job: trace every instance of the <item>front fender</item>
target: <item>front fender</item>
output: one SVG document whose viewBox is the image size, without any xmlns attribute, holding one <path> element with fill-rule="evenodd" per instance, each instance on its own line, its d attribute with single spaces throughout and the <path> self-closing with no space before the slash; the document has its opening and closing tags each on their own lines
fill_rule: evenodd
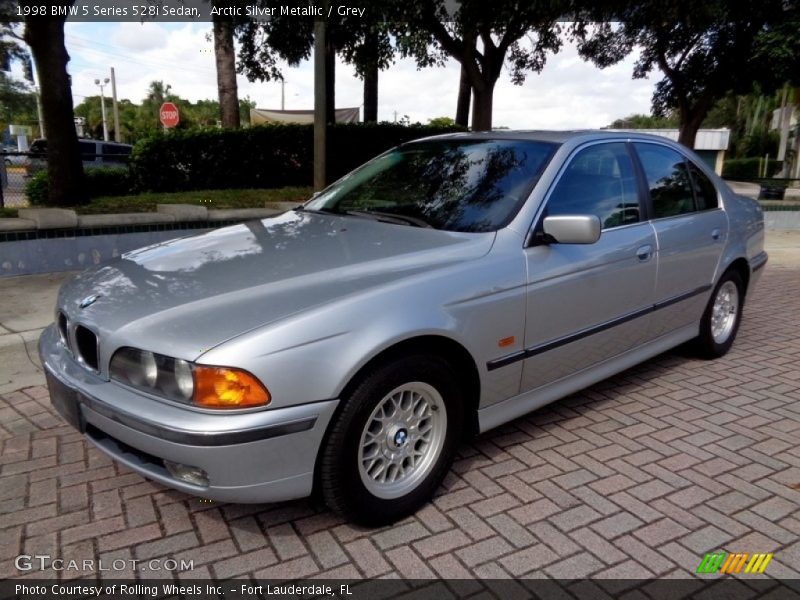
<svg viewBox="0 0 800 600">
<path fill-rule="evenodd" d="M 274 408 L 339 397 L 344 388 L 360 369 L 379 353 L 410 338 L 428 335 L 442 336 L 460 344 L 474 358 L 481 380 L 481 404 L 490 403 L 518 393 L 520 373 L 512 368 L 487 372 L 486 363 L 497 356 L 521 349 L 525 315 L 524 266 L 521 252 L 509 255 L 494 252 L 480 259 L 437 269 L 341 299 L 240 336 L 206 352 L 198 359 L 198 363 L 235 366 L 246 369 L 258 377 L 271 392 Z M 498 339 L 515 337 L 515 345 L 498 348 Z"/>
</svg>

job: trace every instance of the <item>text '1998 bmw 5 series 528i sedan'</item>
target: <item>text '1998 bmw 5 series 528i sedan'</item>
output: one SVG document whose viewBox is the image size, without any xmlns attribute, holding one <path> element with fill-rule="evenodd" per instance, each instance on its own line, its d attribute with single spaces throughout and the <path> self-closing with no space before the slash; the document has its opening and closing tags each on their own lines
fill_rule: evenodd
<svg viewBox="0 0 800 600">
<path fill-rule="evenodd" d="M 708 358 L 725 355 L 737 334 L 745 298 L 765 266 L 762 213 L 757 203 L 735 194 L 689 150 L 662 138 L 618 132 L 493 132 L 449 135 L 412 142 L 386 152 L 328 187 L 300 208 L 264 220 L 232 226 L 138 250 L 76 276 L 59 290 L 55 323 L 44 331 L 39 346 L 53 403 L 66 420 L 105 453 L 148 478 L 198 496 L 228 502 L 272 502 L 307 496 L 317 489 L 331 508 L 364 525 L 391 522 L 411 513 L 430 498 L 446 474 L 461 437 L 490 429 L 690 340 Z"/>
</svg>

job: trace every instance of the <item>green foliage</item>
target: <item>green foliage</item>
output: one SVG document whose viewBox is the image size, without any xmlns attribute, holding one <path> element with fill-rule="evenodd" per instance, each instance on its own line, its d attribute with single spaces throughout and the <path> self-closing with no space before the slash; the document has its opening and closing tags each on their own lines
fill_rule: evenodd
<svg viewBox="0 0 800 600">
<path fill-rule="evenodd" d="M 161 105 L 164 101 L 174 102 L 180 111 L 180 122 L 177 128 L 182 130 L 193 129 L 200 127 L 217 129 L 217 125 L 220 119 L 220 109 L 218 100 L 201 100 L 193 103 L 172 93 L 170 85 L 160 81 L 152 81 L 140 106 L 127 99 L 121 99 L 118 103 L 121 137 L 124 142 L 133 143 L 143 138 L 159 134 L 163 129 L 159 121 L 158 112 Z M 85 133 L 88 138 L 103 139 L 101 96 L 86 97 L 75 109 L 75 115 L 85 118 Z M 239 100 L 241 124 L 249 124 L 249 111 L 257 105 L 247 97 Z M 114 138 L 114 124 L 111 99 L 106 97 L 107 126 L 111 137 Z"/>
<path fill-rule="evenodd" d="M 255 188 L 275 188 L 289 186 L 309 186 L 313 180 L 313 126 L 300 124 L 274 124 L 238 130 L 212 130 L 177 131 L 140 141 L 134 148 L 131 160 L 132 175 L 135 188 L 141 191 L 164 192 L 199 189 Z M 333 181 L 371 158 L 396 145 L 418 138 L 461 130 L 455 127 L 439 127 L 416 124 L 407 126 L 391 123 L 364 124 L 340 123 L 328 127 L 328 180 Z"/>
<path fill-rule="evenodd" d="M 564 39 L 562 35 L 568 28 L 562 21 L 573 12 L 571 4 L 560 0 L 529 0 L 525 3 L 514 0 L 464 0 L 454 3 L 443 0 L 406 0 L 402 2 L 388 2 L 387 7 L 390 21 L 394 23 L 395 42 L 402 56 L 414 58 L 419 68 L 443 65 L 450 56 L 461 64 L 473 91 L 472 129 L 489 131 L 492 127 L 492 99 L 495 85 L 502 71 L 506 71 L 515 85 L 522 85 L 529 73 L 540 73 L 545 66 L 548 56 L 561 50 Z"/>
<path fill-rule="evenodd" d="M 278 12 L 268 20 L 234 18 L 235 31 L 239 46 L 237 67 L 251 81 L 279 81 L 284 78 L 277 60 L 281 59 L 293 66 L 311 57 L 313 44 L 314 16 L 286 16 Z M 342 16 L 334 9 L 326 20 L 329 41 L 333 48 L 348 63 L 354 66 L 357 76 L 362 78 L 370 68 L 387 69 L 393 62 L 395 49 L 392 43 L 390 23 L 382 16 L 391 4 L 391 0 L 357 0 L 348 6 L 362 6 L 372 18 L 364 18 L 354 15 Z M 234 0 L 232 4 L 247 5 L 257 5 L 274 8 L 282 4 L 272 0 Z M 295 3 L 302 6 L 306 3 Z"/>
<path fill-rule="evenodd" d="M 38 132 L 38 119 L 36 113 L 36 104 L 35 95 L 27 84 L 23 81 L 13 79 L 0 70 L 0 129 L 6 129 L 9 124 L 33 126 L 34 131 Z"/>
<path fill-rule="evenodd" d="M 724 161 L 722 176 L 727 179 L 756 179 L 762 177 L 758 170 L 763 168 L 763 158 L 755 157 L 750 158 L 730 159 Z M 768 163 L 767 177 L 772 177 L 780 171 L 783 162 L 773 160 Z"/>
<path fill-rule="evenodd" d="M 457 124 L 453 118 L 445 116 L 438 117 L 432 118 L 428 120 L 428 125 L 432 126 L 441 127 L 453 127 Z"/>
<path fill-rule="evenodd" d="M 611 3 L 589 4 L 581 20 L 579 48 L 581 55 L 602 68 L 618 63 L 636 49 L 638 53 L 633 72 L 633 78 L 645 78 L 658 68 L 665 77 L 656 83 L 652 102 L 654 114 L 661 115 L 678 109 L 683 127 L 696 128 L 704 120 L 716 102 L 730 92 L 738 94 L 748 93 L 758 81 L 769 91 L 778 87 L 798 69 L 797 55 L 792 50 L 797 45 L 797 7 L 795 2 L 786 3 L 779 0 L 731 3 L 717 2 L 698 3 L 691 0 L 670 0 L 657 3 Z"/>
<path fill-rule="evenodd" d="M 35 173 L 27 182 L 25 188 L 25 192 L 29 202 L 33 206 L 38 206 L 47 205 L 49 196 L 48 174 L 46 170 L 42 170 Z"/>
<path fill-rule="evenodd" d="M 149 193 L 121 196 L 106 196 L 92 199 L 89 204 L 75 208 L 79 214 L 92 214 L 142 212 L 154 212 L 157 204 L 191 204 L 213 209 L 281 207 L 281 203 L 302 203 L 312 195 L 311 187 L 287 187 L 275 189 L 196 190 L 166 194 L 162 193 Z"/>
<path fill-rule="evenodd" d="M 122 196 L 131 192 L 131 180 L 128 168 L 115 167 L 85 168 L 84 177 L 84 183 L 88 198 L 95 198 L 103 196 Z M 34 173 L 25 186 L 25 193 L 31 205 L 36 206 L 43 206 L 48 204 L 49 198 L 49 191 L 48 174 L 46 168 Z"/>
<path fill-rule="evenodd" d="M 755 127 L 752 132 L 739 139 L 737 145 L 737 156 L 748 157 L 761 157 L 768 155 L 774 158 L 777 156 L 780 139 L 778 131 L 771 131 L 765 127 Z"/>
<path fill-rule="evenodd" d="M 125 167 L 101 167 L 99 168 L 89 168 L 85 169 L 85 179 L 89 198 L 95 198 L 103 196 L 121 196 L 131 193 L 131 181 L 129 169 Z"/>
<path fill-rule="evenodd" d="M 634 114 L 621 119 L 617 119 L 610 124 L 608 128 L 615 129 L 673 129 L 678 127 L 678 120 L 677 116 L 673 114 L 663 117 L 640 114 Z"/>
</svg>

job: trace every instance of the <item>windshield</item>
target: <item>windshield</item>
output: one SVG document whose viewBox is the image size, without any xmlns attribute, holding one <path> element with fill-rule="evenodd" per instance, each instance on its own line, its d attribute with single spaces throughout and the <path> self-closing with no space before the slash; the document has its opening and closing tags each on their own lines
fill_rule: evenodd
<svg viewBox="0 0 800 600">
<path fill-rule="evenodd" d="M 473 232 L 495 231 L 510 222 L 525 201 L 556 148 L 556 144 L 533 141 L 510 140 L 432 140 L 402 146 L 383 154 L 335 183 L 306 205 L 303 209 L 373 217 L 388 221 L 452 231 Z"/>
</svg>

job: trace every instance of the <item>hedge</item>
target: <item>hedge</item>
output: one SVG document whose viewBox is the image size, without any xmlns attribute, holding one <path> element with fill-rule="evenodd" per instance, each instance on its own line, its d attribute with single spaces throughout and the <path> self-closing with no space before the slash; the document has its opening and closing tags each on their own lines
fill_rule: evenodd
<svg viewBox="0 0 800 600">
<path fill-rule="evenodd" d="M 295 124 L 272 124 L 236 130 L 196 130 L 174 131 L 141 141 L 134 147 L 131 157 L 131 175 L 136 191 L 171 192 L 204 189 L 258 188 L 275 188 L 287 186 L 310 186 L 313 182 L 313 125 Z M 356 167 L 384 151 L 401 143 L 427 136 L 462 131 L 458 127 L 373 123 L 332 124 L 328 129 L 328 181 L 334 181 Z"/>
<path fill-rule="evenodd" d="M 132 187 L 132 182 L 128 167 L 100 167 L 98 168 L 86 168 L 83 173 L 88 197 L 93 198 L 107 196 L 121 196 L 131 193 Z M 46 170 L 40 170 L 32 176 L 25 186 L 25 192 L 31 205 L 48 205 L 49 187 Z"/>
<path fill-rule="evenodd" d="M 725 178 L 734 179 L 738 178 L 743 179 L 757 179 L 762 177 L 759 168 L 763 168 L 763 158 L 755 157 L 750 158 L 730 159 L 723 161 L 723 169 L 722 176 Z M 772 177 L 779 172 L 782 166 L 782 161 L 770 160 L 768 166 L 767 177 Z"/>
</svg>

